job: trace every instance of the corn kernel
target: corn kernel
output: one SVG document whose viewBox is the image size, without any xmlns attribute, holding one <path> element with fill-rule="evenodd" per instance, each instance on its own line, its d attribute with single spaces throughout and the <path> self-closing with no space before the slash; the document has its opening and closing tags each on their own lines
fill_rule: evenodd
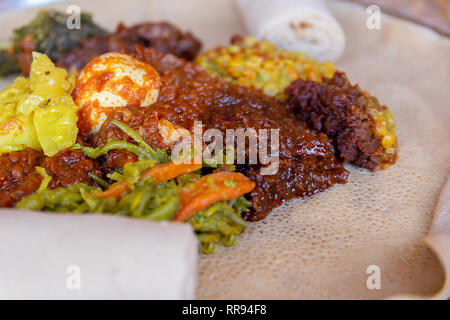
<svg viewBox="0 0 450 320">
<path fill-rule="evenodd" d="M 305 53 L 288 50 L 277 50 L 275 45 L 267 41 L 259 41 L 254 37 L 244 37 L 242 42 L 231 45 L 229 47 L 209 50 L 198 56 L 195 62 L 211 74 L 219 76 L 231 82 L 254 87 L 262 90 L 267 94 L 271 96 L 275 96 L 280 99 L 285 99 L 284 90 L 293 81 L 300 78 L 305 79 L 309 79 L 320 82 L 323 76 L 331 78 L 334 73 L 334 65 L 329 62 L 320 63 L 317 61 L 308 57 Z"/>
<path fill-rule="evenodd" d="M 391 132 L 387 132 L 384 136 L 381 143 L 384 149 L 386 149 L 391 148 L 394 144 L 396 140 L 396 136 L 392 133 Z"/>
</svg>

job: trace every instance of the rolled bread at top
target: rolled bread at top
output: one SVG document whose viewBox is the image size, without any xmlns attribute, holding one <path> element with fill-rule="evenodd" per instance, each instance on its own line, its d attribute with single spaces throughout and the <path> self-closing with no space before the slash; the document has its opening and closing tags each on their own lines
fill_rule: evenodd
<svg viewBox="0 0 450 320">
<path fill-rule="evenodd" d="M 84 214 L 58 214 L 29 212 L 2 209 L 0 213 L 0 299 L 194 299 L 196 283 L 197 241 L 190 225 L 181 223 L 153 222 L 109 215 Z"/>
<path fill-rule="evenodd" d="M 235 0 L 245 24 L 248 33 L 272 42 L 280 48 L 305 52 L 310 56 L 321 61 L 337 61 L 343 52 L 345 47 L 345 37 L 342 29 L 329 10 L 326 4 L 321 0 Z"/>
</svg>

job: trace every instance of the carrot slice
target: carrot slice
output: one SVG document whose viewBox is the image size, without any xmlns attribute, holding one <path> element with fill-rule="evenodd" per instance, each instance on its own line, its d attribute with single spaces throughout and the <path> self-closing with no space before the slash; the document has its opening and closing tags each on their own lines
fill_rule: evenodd
<svg viewBox="0 0 450 320">
<path fill-rule="evenodd" d="M 148 178 L 152 179 L 154 184 L 155 184 L 173 179 L 181 175 L 193 172 L 202 168 L 202 164 L 189 164 L 169 162 L 164 164 L 156 165 L 148 169 L 141 174 L 141 179 Z"/>
<path fill-rule="evenodd" d="M 115 183 L 110 186 L 107 190 L 103 191 L 98 191 L 94 190 L 93 193 L 97 196 L 101 198 L 110 198 L 114 197 L 114 198 L 118 199 L 122 196 L 121 195 L 129 191 L 130 187 L 128 181 L 124 180 Z"/>
<path fill-rule="evenodd" d="M 244 194 L 249 192 L 254 189 L 255 183 L 242 174 L 233 172 L 228 172 L 224 171 L 207 175 L 192 183 L 186 184 L 180 191 L 180 203 L 178 212 L 175 218 L 176 221 L 184 221 L 192 216 L 196 213 L 208 207 L 216 202 L 221 201 L 233 200 Z"/>
<path fill-rule="evenodd" d="M 147 178 L 152 179 L 152 183 L 155 184 L 173 179 L 181 175 L 193 172 L 200 169 L 203 166 L 200 164 L 189 164 L 169 162 L 169 163 L 162 164 L 156 165 L 144 171 L 141 175 L 140 180 Z M 107 190 L 99 192 L 94 190 L 94 194 L 101 198 L 108 198 L 113 197 L 119 199 L 122 195 L 130 190 L 130 186 L 127 180 L 122 180 L 111 185 Z"/>
</svg>

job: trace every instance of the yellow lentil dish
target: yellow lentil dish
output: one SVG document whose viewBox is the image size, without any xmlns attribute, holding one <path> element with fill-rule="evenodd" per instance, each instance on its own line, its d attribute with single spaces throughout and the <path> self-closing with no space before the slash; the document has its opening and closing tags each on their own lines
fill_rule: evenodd
<svg viewBox="0 0 450 320">
<path fill-rule="evenodd" d="M 229 47 L 219 47 L 206 51 L 195 59 L 195 63 L 212 75 L 217 76 L 228 82 L 258 89 L 266 95 L 275 97 L 282 102 L 287 102 L 287 107 L 295 109 L 298 117 L 306 122 L 312 129 L 326 133 L 335 143 L 338 155 L 344 160 L 372 170 L 385 167 L 393 163 L 397 156 L 396 152 L 397 140 L 394 132 L 395 124 L 392 113 L 386 106 L 379 103 L 377 99 L 357 86 L 351 84 L 344 73 L 337 71 L 331 62 L 319 62 L 309 57 L 305 53 L 279 49 L 269 41 L 261 41 L 252 36 L 234 36 Z"/>
<path fill-rule="evenodd" d="M 276 46 L 268 41 L 258 41 L 254 36 L 241 37 L 237 36 L 232 38 L 232 44 L 227 47 L 219 47 L 215 49 L 207 50 L 196 58 L 195 62 L 213 76 L 218 76 L 229 82 L 245 86 L 253 87 L 262 90 L 267 96 L 274 96 L 282 100 L 286 99 L 284 92 L 291 82 L 297 79 L 308 79 L 320 82 L 323 76 L 330 78 L 334 75 L 335 67 L 331 62 L 325 62 L 321 63 L 309 57 L 303 52 L 284 50 L 277 50 Z"/>
</svg>

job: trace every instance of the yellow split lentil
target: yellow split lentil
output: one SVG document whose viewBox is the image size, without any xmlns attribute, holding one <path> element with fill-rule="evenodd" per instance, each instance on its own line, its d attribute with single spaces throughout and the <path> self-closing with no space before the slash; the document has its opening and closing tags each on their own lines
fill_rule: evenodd
<svg viewBox="0 0 450 320">
<path fill-rule="evenodd" d="M 286 100 L 284 89 L 289 86 L 292 81 L 300 78 L 304 79 L 308 79 L 320 82 L 323 76 L 330 78 L 334 75 L 335 67 L 331 62 L 325 62 L 321 63 L 309 57 L 305 53 L 286 50 L 277 50 L 276 46 L 268 41 L 258 41 L 254 36 L 247 36 L 240 39 L 227 47 L 220 47 L 211 50 L 207 50 L 196 58 L 195 63 L 199 65 L 213 76 L 218 76 L 229 82 L 235 83 L 240 85 L 249 86 L 262 90 L 267 95 L 276 97 L 282 100 Z"/>
<path fill-rule="evenodd" d="M 322 82 L 322 77 L 332 78 L 335 72 L 335 66 L 330 62 L 319 62 L 302 52 L 287 50 L 278 50 L 274 44 L 268 41 L 261 41 L 252 35 L 233 40 L 231 45 L 227 47 L 219 47 L 206 51 L 197 57 L 194 62 L 213 76 L 217 76 L 229 82 L 262 90 L 266 95 L 275 97 L 282 101 L 288 99 L 284 91 L 295 79 L 307 79 L 318 82 Z M 396 136 L 394 132 L 395 125 L 392 113 L 374 97 L 368 95 L 363 107 L 369 111 L 369 115 L 373 118 L 375 127 L 375 136 L 380 139 L 387 158 L 391 157 L 396 152 Z"/>
<path fill-rule="evenodd" d="M 396 136 L 394 132 L 395 124 L 392 113 L 386 108 L 380 109 L 372 109 L 371 115 L 374 120 L 375 126 L 375 136 L 381 140 L 381 144 L 385 151 L 385 157 L 388 158 L 392 156 L 396 151 L 397 142 Z M 381 165 L 382 168 L 386 166 Z"/>
</svg>

